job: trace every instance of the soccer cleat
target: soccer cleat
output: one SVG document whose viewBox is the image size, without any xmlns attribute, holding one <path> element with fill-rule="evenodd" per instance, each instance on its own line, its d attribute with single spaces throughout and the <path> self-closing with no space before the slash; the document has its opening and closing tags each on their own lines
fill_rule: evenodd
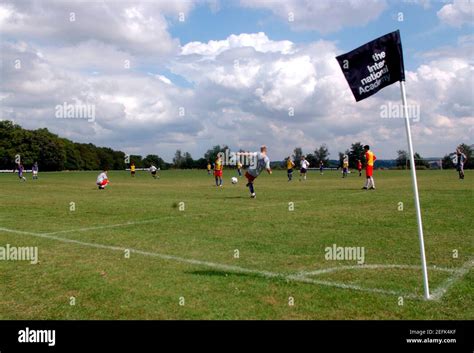
<svg viewBox="0 0 474 353">
<path fill-rule="evenodd" d="M 375 187 L 371 187 L 370 190 L 375 190 L 376 188 Z"/>
<path fill-rule="evenodd" d="M 361 188 L 364 190 L 367 190 L 367 187 L 365 186 Z"/>
</svg>

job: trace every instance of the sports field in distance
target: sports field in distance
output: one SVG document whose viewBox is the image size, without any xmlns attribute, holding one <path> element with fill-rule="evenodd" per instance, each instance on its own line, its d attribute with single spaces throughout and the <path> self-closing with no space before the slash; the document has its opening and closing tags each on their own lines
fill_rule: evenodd
<svg viewBox="0 0 474 353">
<path fill-rule="evenodd" d="M 224 188 L 215 188 L 213 178 L 204 171 L 162 171 L 160 180 L 155 180 L 146 172 L 139 172 L 133 180 L 127 172 L 109 171 L 110 185 L 106 190 L 97 190 L 95 183 L 97 172 L 72 172 L 40 173 L 39 180 L 28 180 L 22 184 L 14 174 L 0 174 L 0 246 L 38 247 L 39 261 L 36 265 L 25 261 L 0 261 L 0 319 L 472 319 L 474 315 L 474 275 L 472 271 L 474 247 L 473 206 L 474 174 L 469 169 L 464 180 L 458 180 L 456 171 L 419 171 L 418 175 L 432 300 L 424 301 L 417 229 L 409 171 L 375 171 L 376 191 L 360 190 L 365 179 L 353 173 L 343 180 L 338 172 L 310 172 L 306 182 L 287 182 L 285 171 L 276 171 L 271 175 L 262 175 L 255 183 L 257 198 L 250 200 L 244 177 L 234 186 L 229 181 L 236 171 L 224 169 Z M 331 260 L 326 257 L 328 247 L 355 247 L 364 249 L 363 263 L 353 260 Z"/>
</svg>

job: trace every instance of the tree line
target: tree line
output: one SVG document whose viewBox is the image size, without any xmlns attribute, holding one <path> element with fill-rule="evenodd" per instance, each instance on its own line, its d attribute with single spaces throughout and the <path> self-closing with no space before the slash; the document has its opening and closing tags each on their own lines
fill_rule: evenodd
<svg viewBox="0 0 474 353">
<path fill-rule="evenodd" d="M 355 169 L 359 159 L 364 164 L 365 154 L 362 142 L 356 142 L 351 144 L 350 148 L 346 149 L 345 152 L 338 152 L 338 158 L 333 160 L 328 159 L 330 154 L 327 146 L 323 144 L 312 152 L 305 155 L 306 160 L 309 162 L 311 167 L 318 167 L 322 160 L 324 167 L 342 167 L 344 156 L 347 155 L 349 160 L 349 167 Z M 397 150 L 397 157 L 394 162 L 393 166 L 399 169 L 404 169 L 409 168 L 409 155 L 407 151 L 403 150 Z M 465 143 L 461 143 L 458 147 L 466 156 L 467 160 L 464 166 L 465 170 L 474 168 L 473 152 L 471 147 Z M 429 160 L 425 159 L 417 152 L 414 153 L 415 165 L 417 169 L 428 169 L 432 167 Z M 441 167 L 444 169 L 451 169 L 456 167 L 453 161 L 454 152 L 445 155 L 441 160 Z M 293 159 L 298 167 L 303 152 L 301 147 L 295 147 L 292 155 L 285 158 L 285 163 L 288 158 Z M 381 160 L 375 164 L 381 167 Z"/>
<path fill-rule="evenodd" d="M 155 154 L 150 154 L 144 157 L 140 155 L 132 155 L 128 156 L 122 151 L 117 151 L 107 147 L 98 147 L 93 144 L 77 143 L 52 133 L 45 128 L 34 130 L 28 130 L 10 121 L 0 121 L 0 169 L 14 169 L 19 157 L 22 164 L 27 168 L 37 161 L 42 171 L 74 170 L 125 169 L 133 162 L 137 168 L 147 168 L 153 165 L 163 170 L 171 168 L 184 169 L 205 169 L 208 163 L 213 163 L 219 153 L 231 149 L 226 145 L 216 145 L 207 150 L 201 158 L 194 160 L 190 153 L 178 149 L 175 153 L 171 164 Z M 338 159 L 329 160 L 330 153 L 327 146 L 323 144 L 305 156 L 312 167 L 318 167 L 321 160 L 325 167 L 341 167 L 344 155 L 348 155 L 350 168 L 356 168 L 358 159 L 363 159 L 364 154 L 363 145 L 359 142 L 355 142 L 344 152 L 338 152 Z M 467 156 L 466 169 L 473 168 L 474 164 L 472 150 L 467 144 L 458 145 Z M 395 163 L 398 168 L 404 168 L 407 164 L 408 155 L 406 151 L 397 151 L 398 156 Z M 298 166 L 303 152 L 302 147 L 296 147 L 290 156 Z M 445 155 L 442 161 L 443 169 L 455 168 L 450 153 Z M 416 152 L 415 157 L 417 167 L 430 168 L 429 163 Z M 273 163 L 272 167 L 278 167 L 285 168 L 285 161 Z"/>
<path fill-rule="evenodd" d="M 28 130 L 10 121 L 0 121 L 0 169 L 14 169 L 19 161 L 28 169 L 37 161 L 42 171 L 79 170 L 124 169 L 128 166 L 130 161 L 134 161 L 138 167 L 148 167 L 152 164 L 165 169 L 169 165 L 156 155 L 149 155 L 144 158 L 135 155 L 127 156 L 123 151 L 116 151 L 107 147 L 98 147 L 93 144 L 77 143 L 52 133 L 45 128 L 34 130 Z"/>
</svg>

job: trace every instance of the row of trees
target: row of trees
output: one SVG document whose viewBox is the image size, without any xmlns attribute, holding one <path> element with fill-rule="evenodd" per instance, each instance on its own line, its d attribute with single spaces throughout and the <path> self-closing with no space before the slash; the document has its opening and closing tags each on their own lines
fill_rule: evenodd
<svg viewBox="0 0 474 353">
<path fill-rule="evenodd" d="M 309 162 L 311 167 L 317 167 L 322 160 L 324 166 L 338 167 L 342 166 L 342 163 L 345 155 L 349 156 L 349 168 L 356 168 L 358 159 L 363 161 L 364 157 L 364 151 L 363 146 L 360 142 L 356 142 L 351 145 L 350 149 L 348 149 L 344 152 L 339 152 L 337 161 L 331 163 L 329 156 L 330 154 L 327 146 L 323 144 L 312 152 L 305 155 L 306 160 Z M 291 157 L 295 162 L 297 166 L 303 154 L 302 147 L 296 147 Z"/>
<path fill-rule="evenodd" d="M 320 161 L 322 161 L 325 167 L 329 166 L 330 164 L 329 156 L 330 154 L 326 145 L 322 144 L 319 148 L 315 149 L 312 153 L 306 154 L 305 157 L 312 167 L 319 166 Z M 296 165 L 298 166 L 302 156 L 303 156 L 303 152 L 301 147 L 296 147 L 293 152 L 293 156 L 289 156 L 285 159 L 288 159 L 288 157 L 292 158 Z"/>
<path fill-rule="evenodd" d="M 148 167 L 152 164 L 163 169 L 171 166 L 156 155 L 149 155 L 144 158 L 137 155 L 127 156 L 124 152 L 105 147 L 98 147 L 92 144 L 76 143 L 49 132 L 46 128 L 34 130 L 27 130 L 9 121 L 0 121 L 0 169 L 14 169 L 19 160 L 25 167 L 30 167 L 34 162 L 38 162 L 40 169 L 46 171 L 69 170 L 97 170 L 106 168 L 111 169 L 125 169 L 132 160 L 138 167 Z"/>
<path fill-rule="evenodd" d="M 61 138 L 45 129 L 27 130 L 9 121 L 0 121 L 0 169 L 13 169 L 19 160 L 24 166 L 31 166 L 34 162 L 38 162 L 41 169 L 49 171 L 69 169 L 74 170 L 95 170 L 107 167 L 117 169 L 123 168 L 125 155 L 123 152 L 113 150 L 109 148 L 102 147 L 98 147 L 92 144 L 85 144 L 75 143 L 65 138 Z"/>
<path fill-rule="evenodd" d="M 168 169 L 172 166 L 170 163 L 165 162 L 162 158 L 157 155 L 153 154 L 149 154 L 144 158 L 140 155 L 130 155 L 128 159 L 127 157 L 125 160 L 125 166 L 128 167 L 130 163 L 134 163 L 137 168 L 148 168 L 152 165 L 163 170 Z"/>
<path fill-rule="evenodd" d="M 160 156 L 152 154 L 145 157 L 138 155 L 127 156 L 124 152 L 105 147 L 98 147 L 92 144 L 76 143 L 49 132 L 46 128 L 34 130 L 27 130 L 9 121 L 0 121 L 0 169 L 13 169 L 19 157 L 25 167 L 29 167 L 35 162 L 39 163 L 41 170 L 49 171 L 60 170 L 97 170 L 105 168 L 114 169 L 125 169 L 133 162 L 137 168 L 147 168 L 153 165 L 162 169 L 174 168 L 185 169 L 197 168 L 202 169 L 206 168 L 208 162 L 213 163 L 219 153 L 230 149 L 225 145 L 216 145 L 206 151 L 203 157 L 196 160 L 193 159 L 190 153 L 177 150 L 171 163 L 167 163 Z M 330 154 L 327 146 L 323 144 L 312 152 L 305 155 L 311 166 L 317 167 L 321 161 L 326 166 L 338 167 L 342 165 L 343 156 L 348 154 L 350 167 L 355 169 L 358 159 L 363 159 L 364 151 L 361 142 L 355 142 L 344 152 L 339 152 L 338 160 L 333 161 L 329 159 Z M 466 168 L 474 168 L 472 149 L 466 143 L 459 146 L 467 156 Z M 407 166 L 408 152 L 400 150 L 395 163 L 397 167 L 402 168 Z M 302 147 L 296 147 L 290 157 L 298 164 L 303 154 Z M 429 163 L 416 152 L 415 157 L 417 167 L 429 167 Z M 442 167 L 446 169 L 455 167 L 448 153 L 442 160 Z"/>
<path fill-rule="evenodd" d="M 473 169 L 474 167 L 473 153 L 472 149 L 469 145 L 462 143 L 458 147 L 466 156 L 466 160 L 464 166 L 465 169 Z M 409 164 L 408 160 L 409 158 L 408 152 L 404 150 L 397 151 L 398 156 L 396 160 L 396 166 L 399 168 L 407 168 Z M 454 152 L 445 155 L 441 161 L 441 165 L 442 169 L 451 169 L 456 167 L 453 161 Z M 422 157 L 419 153 L 414 153 L 415 163 L 416 168 L 431 168 L 430 161 L 426 159 Z M 432 162 L 439 162 L 437 161 L 431 161 Z"/>
<path fill-rule="evenodd" d="M 344 152 L 339 152 L 337 161 L 332 161 L 328 158 L 330 154 L 326 145 L 322 145 L 313 152 L 305 155 L 306 160 L 314 167 L 318 167 L 321 160 L 325 166 L 341 167 L 344 159 L 344 155 L 347 155 L 349 159 L 349 168 L 356 168 L 359 158 L 363 163 L 365 158 L 363 144 L 360 142 L 355 142 Z M 467 160 L 464 166 L 466 170 L 474 168 L 473 149 L 468 145 L 463 143 L 458 146 L 466 156 Z M 403 150 L 398 150 L 394 166 L 401 169 L 407 168 L 409 165 L 409 156 L 407 151 Z M 416 151 L 414 155 L 415 161 L 415 165 L 417 168 L 430 168 L 431 166 L 430 161 L 424 158 Z M 442 169 L 456 168 L 452 161 L 453 153 L 445 155 L 441 162 Z M 291 158 L 298 164 L 303 154 L 302 147 L 296 147 L 293 152 L 292 156 L 288 156 L 285 161 L 289 158 Z M 378 164 L 380 165 L 380 160 Z"/>
</svg>

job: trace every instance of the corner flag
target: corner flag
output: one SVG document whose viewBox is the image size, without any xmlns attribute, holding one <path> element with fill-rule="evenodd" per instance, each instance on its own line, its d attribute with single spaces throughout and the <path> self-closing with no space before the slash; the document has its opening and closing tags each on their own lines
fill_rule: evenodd
<svg viewBox="0 0 474 353">
<path fill-rule="evenodd" d="M 405 80 L 403 57 L 400 35 L 399 30 L 385 35 L 363 45 L 345 54 L 336 57 L 355 98 L 357 102 L 374 94 L 383 88 L 396 82 Z"/>
<path fill-rule="evenodd" d="M 430 299 L 428 275 L 426 261 L 420 203 L 419 200 L 416 172 L 408 111 L 408 107 L 406 102 L 405 77 L 402 46 L 401 43 L 400 33 L 398 30 L 387 34 L 363 45 L 345 54 L 336 57 L 347 81 L 357 102 L 369 97 L 385 87 L 399 81 L 401 90 L 401 95 L 405 118 L 405 123 L 410 160 L 411 173 L 417 219 L 421 261 L 422 265 L 424 290 L 426 299 Z"/>
</svg>

